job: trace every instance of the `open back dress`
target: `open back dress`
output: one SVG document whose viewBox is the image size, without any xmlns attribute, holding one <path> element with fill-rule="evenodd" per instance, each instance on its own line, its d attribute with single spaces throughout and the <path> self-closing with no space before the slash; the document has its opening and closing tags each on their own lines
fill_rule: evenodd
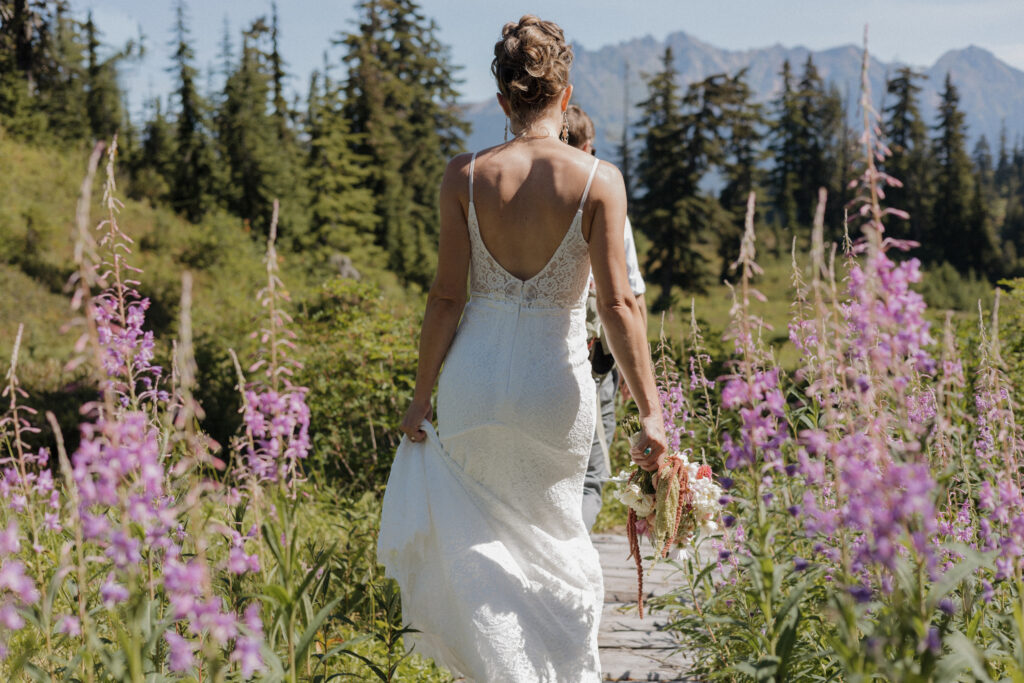
<svg viewBox="0 0 1024 683">
<path fill-rule="evenodd" d="M 401 587 L 403 619 L 419 632 L 407 637 L 407 644 L 474 683 L 587 683 L 600 681 L 597 636 L 604 589 L 599 561 L 580 514 L 583 481 L 595 427 L 595 389 L 586 347 L 585 306 L 590 266 L 588 247 L 581 230 L 584 205 L 599 162 L 595 161 L 577 211 L 558 247 L 544 267 L 528 281 L 515 277 L 497 262 L 482 239 L 473 198 L 474 155 L 470 165 L 468 227 L 471 244 L 470 297 L 439 377 L 437 403 L 438 431 L 424 422 L 427 440 L 417 444 L 403 438 L 392 467 L 383 504 L 377 557 Z"/>
</svg>

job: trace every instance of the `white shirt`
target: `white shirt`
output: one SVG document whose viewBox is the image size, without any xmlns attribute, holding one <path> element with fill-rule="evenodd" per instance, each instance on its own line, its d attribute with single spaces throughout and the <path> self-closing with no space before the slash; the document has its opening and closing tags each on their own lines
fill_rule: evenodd
<svg viewBox="0 0 1024 683">
<path fill-rule="evenodd" d="M 624 228 L 624 242 L 628 280 L 633 293 L 636 296 L 643 294 L 646 290 L 645 284 L 641 275 L 638 260 L 631 224 L 627 216 Z"/>
<path fill-rule="evenodd" d="M 624 227 L 624 245 L 626 261 L 627 275 L 630 287 L 635 297 L 645 293 L 646 287 L 641 275 L 638 260 L 631 224 L 627 215 Z M 594 287 L 593 273 L 591 272 L 589 282 L 590 288 Z"/>
</svg>

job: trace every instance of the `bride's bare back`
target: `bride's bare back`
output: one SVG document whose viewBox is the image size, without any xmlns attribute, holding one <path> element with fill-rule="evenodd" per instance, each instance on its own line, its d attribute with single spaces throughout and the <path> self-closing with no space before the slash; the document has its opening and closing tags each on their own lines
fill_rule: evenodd
<svg viewBox="0 0 1024 683">
<path fill-rule="evenodd" d="M 474 171 L 474 205 L 482 238 L 492 257 L 509 273 L 522 280 L 529 280 L 542 270 L 563 241 L 579 207 L 594 161 L 593 157 L 567 145 L 547 140 L 518 140 L 486 150 L 477 155 Z M 588 241 L 593 211 L 585 204 L 582 224 L 584 236 Z"/>
</svg>

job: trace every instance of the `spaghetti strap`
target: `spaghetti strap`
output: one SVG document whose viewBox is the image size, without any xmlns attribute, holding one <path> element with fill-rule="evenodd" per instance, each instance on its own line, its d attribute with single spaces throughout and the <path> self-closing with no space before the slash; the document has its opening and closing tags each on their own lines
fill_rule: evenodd
<svg viewBox="0 0 1024 683">
<path fill-rule="evenodd" d="M 473 204 L 474 200 L 473 195 L 473 184 L 474 178 L 475 160 L 477 155 L 477 151 L 472 154 L 469 170 L 469 203 Z"/>
<path fill-rule="evenodd" d="M 582 212 L 585 203 L 600 161 L 599 159 L 595 159 L 594 163 L 591 170 L 579 205 L 578 212 Z M 472 189 L 470 195 L 472 202 Z M 471 189 L 472 187 L 472 180 L 471 182 Z"/>
</svg>

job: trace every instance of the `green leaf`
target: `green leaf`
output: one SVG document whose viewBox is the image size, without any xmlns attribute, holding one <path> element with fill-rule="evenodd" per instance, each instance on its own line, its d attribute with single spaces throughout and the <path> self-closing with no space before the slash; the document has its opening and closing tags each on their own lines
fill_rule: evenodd
<svg viewBox="0 0 1024 683">
<path fill-rule="evenodd" d="M 351 650 L 343 649 L 339 653 L 351 656 L 361 661 L 372 670 L 374 674 L 384 683 L 390 683 L 390 679 L 387 673 L 386 673 L 370 660 L 364 656 Z"/>
<path fill-rule="evenodd" d="M 264 588 L 264 592 L 257 597 L 275 603 L 283 609 L 288 609 L 291 605 L 291 597 L 288 593 L 282 586 L 275 584 L 267 584 Z"/>
<path fill-rule="evenodd" d="M 927 595 L 927 602 L 930 607 L 934 608 L 942 598 L 955 589 L 963 580 L 974 572 L 986 560 L 983 556 L 974 552 L 964 552 L 968 548 L 957 550 L 965 557 L 956 563 L 936 582 L 930 588 Z"/>
<path fill-rule="evenodd" d="M 313 618 L 308 624 L 306 630 L 298 642 L 296 649 L 296 659 L 300 660 L 304 658 L 306 653 L 322 624 L 344 598 L 344 596 L 339 596 L 324 606 Z"/>
<path fill-rule="evenodd" d="M 945 643 L 951 651 L 938 660 L 937 672 L 939 680 L 959 680 L 963 673 L 970 672 L 976 680 L 985 683 L 991 683 L 991 679 L 988 674 L 983 657 L 972 641 L 959 631 L 953 631 L 945 638 Z"/>
</svg>

